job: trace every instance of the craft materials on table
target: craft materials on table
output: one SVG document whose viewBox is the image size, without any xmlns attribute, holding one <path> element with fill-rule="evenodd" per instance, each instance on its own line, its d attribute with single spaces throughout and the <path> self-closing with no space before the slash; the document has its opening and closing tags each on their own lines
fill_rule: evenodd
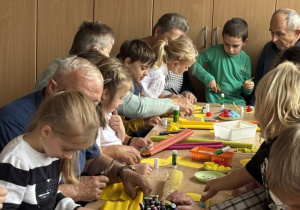
<svg viewBox="0 0 300 210">
<path fill-rule="evenodd" d="M 244 148 L 251 149 L 253 148 L 253 144 L 251 143 L 238 142 L 230 141 L 222 141 L 222 144 L 225 146 L 230 146 L 232 148 Z M 178 143 L 195 142 L 218 142 L 218 140 L 206 139 L 191 138 L 187 138 L 187 139 L 181 141 Z M 151 140 L 154 142 L 158 142 L 162 141 L 168 137 L 162 136 L 151 136 Z"/>
<path fill-rule="evenodd" d="M 161 200 L 164 202 L 169 202 L 165 199 L 166 197 L 166 196 L 173 192 L 177 190 L 180 190 L 182 185 L 183 179 L 183 175 L 182 171 L 174 169 L 172 169 L 164 185 L 162 196 Z"/>
<path fill-rule="evenodd" d="M 192 155 L 192 159 L 195 160 L 205 162 L 209 161 L 210 162 L 216 161 L 215 160 L 224 162 L 228 164 L 230 164 L 234 155 L 234 152 L 225 151 L 224 153 L 217 155 L 213 153 L 217 151 L 216 149 L 199 146 L 190 150 L 190 151 Z"/>
<path fill-rule="evenodd" d="M 199 169 L 199 168 L 203 167 L 203 164 L 199 162 L 195 161 L 194 161 L 190 158 L 186 158 L 177 156 L 177 165 L 180 165 L 188 167 L 195 168 Z M 159 161 L 159 166 L 162 167 L 169 165 L 172 163 L 172 156 L 170 156 L 166 159 L 159 158 L 158 163 Z M 155 165 L 155 158 L 145 158 L 141 160 L 142 163 L 146 163 L 150 164 Z"/>
<path fill-rule="evenodd" d="M 176 134 L 173 136 L 166 138 L 165 140 L 158 143 L 154 145 L 153 149 L 150 154 L 151 155 L 153 155 L 159 152 L 176 143 L 189 137 L 190 136 L 194 133 L 194 131 L 189 129 L 187 129 L 177 134 Z"/>
<path fill-rule="evenodd" d="M 178 149 L 178 150 L 183 149 L 191 149 L 197 146 L 201 146 L 213 148 L 222 148 L 223 146 L 222 142 L 195 142 L 197 143 L 192 142 L 190 143 L 178 143 L 174 144 L 167 148 L 165 149 L 169 150 Z"/>
</svg>

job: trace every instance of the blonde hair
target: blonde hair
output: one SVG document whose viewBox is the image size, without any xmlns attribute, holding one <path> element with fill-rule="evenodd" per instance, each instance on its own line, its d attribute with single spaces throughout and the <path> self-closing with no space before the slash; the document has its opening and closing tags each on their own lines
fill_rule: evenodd
<svg viewBox="0 0 300 210">
<path fill-rule="evenodd" d="M 43 102 L 34 116 L 28 127 L 28 131 L 31 132 L 39 126 L 48 125 L 50 126 L 54 134 L 60 137 L 63 141 L 72 145 L 71 150 L 80 150 L 85 149 L 94 144 L 97 136 L 99 125 L 99 121 L 96 110 L 92 101 L 84 94 L 77 91 L 71 91 L 67 90 L 65 91 L 61 91 L 50 96 Z M 60 163 L 60 169 L 62 173 L 63 180 L 67 183 L 78 183 L 74 170 L 74 162 L 79 164 L 79 160 L 73 160 L 79 155 L 73 155 L 73 159 L 63 159 Z"/>
<path fill-rule="evenodd" d="M 255 94 L 256 98 L 255 105 L 256 109 L 255 112 L 255 116 L 259 123 L 261 129 L 261 133 L 263 137 L 267 140 L 272 139 L 278 135 L 282 129 L 288 126 L 296 123 L 300 118 L 300 65 L 293 64 L 292 62 L 283 62 L 274 69 L 267 73 L 260 81 L 257 86 Z"/>
<path fill-rule="evenodd" d="M 109 101 L 112 101 L 116 94 L 121 91 L 125 89 L 131 90 L 132 92 L 133 86 L 133 82 L 132 78 L 130 74 L 130 70 L 120 62 L 117 58 L 105 57 L 100 60 L 98 64 L 96 64 L 100 71 L 103 77 L 104 81 L 104 85 L 103 89 L 107 89 L 109 94 Z M 101 122 L 101 126 L 106 127 L 106 123 L 103 122 L 103 115 L 99 117 L 102 118 Z M 101 101 L 97 107 L 97 109 L 101 109 L 102 107 L 102 103 Z M 98 112 L 99 115 L 102 112 Z"/>
<path fill-rule="evenodd" d="M 163 63 L 167 63 L 169 59 L 170 60 L 173 61 L 177 60 L 181 63 L 185 63 L 186 62 L 191 61 L 195 62 L 197 58 L 198 54 L 198 52 L 191 39 L 187 36 L 182 35 L 180 36 L 167 42 L 163 40 L 159 40 L 155 46 L 154 45 L 153 49 L 156 55 L 157 59 L 156 63 L 153 65 L 156 67 L 160 67 Z"/>
<path fill-rule="evenodd" d="M 300 166 L 299 162 L 300 144 L 300 124 L 296 124 L 288 127 L 283 130 L 279 135 L 277 140 L 273 144 L 271 148 L 266 176 L 268 185 L 270 189 L 278 198 L 283 197 L 283 194 L 294 195 L 300 195 L 300 181 L 299 183 L 300 175 Z"/>
</svg>

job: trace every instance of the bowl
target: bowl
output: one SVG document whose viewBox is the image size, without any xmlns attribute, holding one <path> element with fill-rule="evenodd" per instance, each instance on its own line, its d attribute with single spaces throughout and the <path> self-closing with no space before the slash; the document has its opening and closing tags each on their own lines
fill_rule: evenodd
<svg viewBox="0 0 300 210">
<path fill-rule="evenodd" d="M 225 176 L 224 174 L 219 172 L 213 171 L 198 171 L 200 172 L 196 172 L 194 175 L 198 181 L 205 183 L 206 183 L 214 179 L 220 178 Z"/>
</svg>

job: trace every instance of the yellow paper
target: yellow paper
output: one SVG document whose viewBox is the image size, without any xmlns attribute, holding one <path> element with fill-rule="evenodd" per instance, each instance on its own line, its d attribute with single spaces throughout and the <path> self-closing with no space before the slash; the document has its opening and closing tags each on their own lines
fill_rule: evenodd
<svg viewBox="0 0 300 210">
<path fill-rule="evenodd" d="M 240 159 L 240 164 L 245 165 L 252 159 L 242 159 L 241 161 Z"/>
<path fill-rule="evenodd" d="M 167 159 L 165 159 L 159 158 L 159 166 L 164 166 L 170 164 L 172 160 L 171 157 L 171 156 Z M 146 163 L 154 165 L 154 158 L 145 158 L 147 159 L 142 159 L 141 163 L 142 161 L 142 163 Z"/>
<path fill-rule="evenodd" d="M 106 203 L 99 209 L 101 210 L 122 209 L 135 210 L 139 209 L 139 203 L 142 202 L 143 198 L 143 194 L 141 190 L 137 190 L 137 195 L 135 199 L 131 199 L 131 197 L 125 192 L 124 187 L 122 183 L 119 183 L 115 184 L 109 185 L 103 189 L 103 193 L 101 194 L 100 199 L 105 200 L 106 200 Z"/>
<path fill-rule="evenodd" d="M 200 162 L 195 162 L 191 159 L 189 158 L 177 157 L 177 164 L 180 165 L 181 165 L 194 168 L 199 168 L 203 167 L 203 164 L 199 163 Z"/>
<path fill-rule="evenodd" d="M 185 193 L 188 195 L 193 198 L 193 200 L 197 202 L 198 201 L 200 201 L 201 197 L 201 195 L 196 193 Z"/>
</svg>

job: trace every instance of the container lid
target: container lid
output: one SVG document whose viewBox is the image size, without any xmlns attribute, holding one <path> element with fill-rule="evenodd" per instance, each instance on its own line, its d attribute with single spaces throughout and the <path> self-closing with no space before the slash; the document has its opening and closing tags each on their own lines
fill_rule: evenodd
<svg viewBox="0 0 300 210">
<path fill-rule="evenodd" d="M 180 109 L 178 105 L 175 105 L 174 108 L 174 110 L 179 110 Z"/>
<path fill-rule="evenodd" d="M 172 152 L 173 154 L 177 154 L 177 150 L 173 150 Z"/>
</svg>

